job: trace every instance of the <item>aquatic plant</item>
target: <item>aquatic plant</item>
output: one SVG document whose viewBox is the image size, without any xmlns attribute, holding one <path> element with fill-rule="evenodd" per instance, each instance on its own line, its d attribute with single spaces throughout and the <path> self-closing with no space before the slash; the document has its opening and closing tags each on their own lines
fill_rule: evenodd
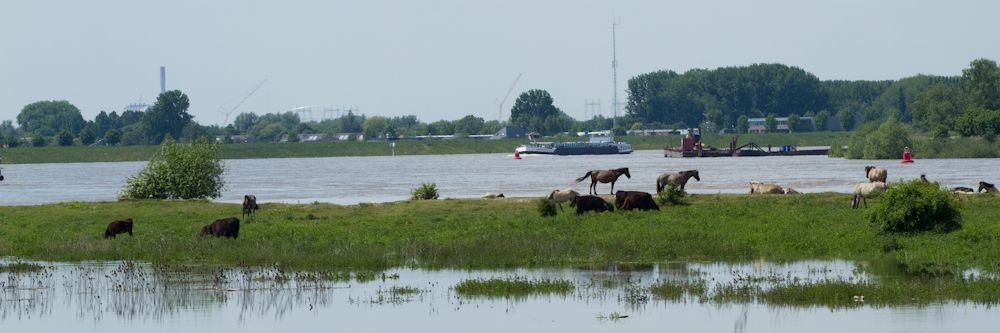
<svg viewBox="0 0 1000 333">
<path fill-rule="evenodd" d="M 566 294 L 570 292 L 574 289 L 573 283 L 567 280 L 551 279 L 528 279 L 527 277 L 517 276 L 518 277 L 479 279 L 472 279 L 464 280 L 452 288 L 461 295 L 476 296 L 501 297 L 514 297 L 525 296 L 535 294 Z"/>
</svg>

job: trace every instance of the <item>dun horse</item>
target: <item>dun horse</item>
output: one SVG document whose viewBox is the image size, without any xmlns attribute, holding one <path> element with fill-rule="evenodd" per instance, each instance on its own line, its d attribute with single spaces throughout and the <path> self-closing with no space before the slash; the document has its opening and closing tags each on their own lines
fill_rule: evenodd
<svg viewBox="0 0 1000 333">
<path fill-rule="evenodd" d="M 671 184 L 678 185 L 683 191 L 686 184 L 691 177 L 695 178 L 698 181 L 700 181 L 698 170 L 688 170 L 675 173 L 666 173 L 662 174 L 658 177 L 656 187 L 658 193 L 662 192 L 664 188 Z"/>
<path fill-rule="evenodd" d="M 620 169 L 602 170 L 595 170 L 589 171 L 582 177 L 576 179 L 576 182 L 580 182 L 589 177 L 591 177 L 590 194 L 596 194 L 596 186 L 598 182 L 605 183 L 611 183 L 611 194 L 614 194 L 614 184 L 620 176 L 624 174 L 628 178 L 630 178 L 629 168 L 618 168 Z"/>
</svg>

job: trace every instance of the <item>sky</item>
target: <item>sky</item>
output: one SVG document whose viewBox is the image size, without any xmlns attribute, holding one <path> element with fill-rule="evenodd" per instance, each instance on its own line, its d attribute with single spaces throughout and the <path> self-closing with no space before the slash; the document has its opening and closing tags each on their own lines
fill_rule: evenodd
<svg viewBox="0 0 1000 333">
<path fill-rule="evenodd" d="M 204 125 L 223 124 L 228 111 L 230 123 L 240 112 L 283 112 L 300 106 L 319 105 L 344 109 L 352 107 L 367 115 L 415 115 L 423 121 L 452 120 L 471 114 L 490 120 L 499 118 L 498 104 L 513 84 L 513 94 L 505 101 L 502 118 L 506 119 L 517 95 L 530 89 L 547 89 L 558 107 L 577 120 L 587 118 L 598 109 L 584 106 L 587 101 L 600 102 L 600 114 L 612 115 L 612 23 L 617 19 L 618 99 L 624 105 L 628 78 L 659 70 L 678 71 L 776 62 L 805 69 L 822 79 L 869 80 L 897 79 L 917 74 L 958 75 L 974 58 L 1000 59 L 999 21 L 1000 1 L 814 1 L 810 0 L 608 1 L 579 0 L 431 1 L 379 0 L 361 1 L 145 0 L 40 0 L 26 1 L 0 0 L 0 120 L 14 120 L 24 105 L 41 100 L 67 100 L 77 106 L 88 121 L 101 111 L 120 111 L 130 102 L 152 103 L 159 92 L 159 66 L 166 66 L 167 90 L 179 89 L 189 96 L 194 119 Z M 236 109 L 237 103 L 265 78 L 263 86 Z"/>
</svg>

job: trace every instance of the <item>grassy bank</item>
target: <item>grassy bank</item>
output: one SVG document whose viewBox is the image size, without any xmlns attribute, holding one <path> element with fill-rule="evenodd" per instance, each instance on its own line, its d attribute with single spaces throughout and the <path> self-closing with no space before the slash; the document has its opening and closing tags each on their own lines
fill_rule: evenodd
<svg viewBox="0 0 1000 333">
<path fill-rule="evenodd" d="M 993 196 L 962 197 L 963 229 L 952 233 L 905 236 L 883 236 L 863 218 L 863 210 L 851 210 L 847 194 L 819 194 L 795 196 L 702 195 L 693 197 L 689 206 L 666 207 L 660 212 L 619 212 L 578 216 L 564 213 L 552 218 L 540 218 L 531 199 L 481 200 L 477 199 L 404 202 L 352 206 L 264 204 L 255 219 L 243 223 L 238 240 L 198 238 L 200 227 L 217 218 L 240 215 L 239 205 L 202 202 L 156 201 L 89 203 L 78 202 L 38 206 L 0 207 L 0 256 L 59 261 L 130 259 L 171 264 L 221 264 L 274 265 L 294 269 L 380 269 L 395 266 L 481 268 L 599 265 L 613 262 L 724 261 L 830 259 L 867 260 L 893 260 L 911 272 L 946 276 L 970 267 L 1000 273 L 1000 198 Z M 128 217 L 135 219 L 135 237 L 122 235 L 109 241 L 100 238 L 108 222 Z"/>
<path fill-rule="evenodd" d="M 223 145 L 222 158 L 227 159 L 315 157 L 354 156 L 384 156 L 393 154 L 388 142 L 324 142 L 320 143 L 264 143 Z M 4 163 L 17 164 L 36 163 L 108 162 L 131 161 L 146 161 L 159 150 L 159 146 L 86 147 L 82 146 L 61 147 L 57 146 L 41 147 L 21 147 L 0 150 Z M 526 139 L 485 140 L 467 139 L 449 140 L 401 140 L 395 142 L 395 154 L 400 155 L 495 153 L 512 153 L 515 147 L 525 143 Z M 777 146 L 792 144 L 804 146 L 828 145 L 837 140 L 846 140 L 847 136 L 844 132 L 820 132 L 818 133 L 756 134 L 740 135 L 740 143 L 754 142 L 764 146 L 770 144 Z M 617 138 L 633 145 L 635 149 L 662 149 L 667 146 L 677 146 L 680 142 L 680 136 L 629 136 Z M 727 147 L 732 135 L 706 135 L 704 140 L 712 146 Z M 580 140 L 575 137 L 544 138 L 540 141 L 567 140 Z"/>
</svg>

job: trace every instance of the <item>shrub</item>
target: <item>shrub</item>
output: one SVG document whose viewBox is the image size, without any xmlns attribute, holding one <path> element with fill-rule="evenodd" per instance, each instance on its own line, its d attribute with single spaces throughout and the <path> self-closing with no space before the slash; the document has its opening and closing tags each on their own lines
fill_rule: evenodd
<svg viewBox="0 0 1000 333">
<path fill-rule="evenodd" d="M 433 200 L 439 198 L 435 183 L 422 183 L 419 187 L 415 188 L 411 191 L 411 200 Z"/>
<path fill-rule="evenodd" d="M 892 233 L 909 233 L 930 231 L 939 232 L 947 232 L 961 228 L 960 215 L 953 194 L 939 188 L 937 184 L 915 180 L 909 182 L 894 184 L 890 190 L 882 194 L 879 201 L 874 204 L 868 215 L 870 221 L 880 227 L 883 232 Z"/>
<path fill-rule="evenodd" d="M 35 134 L 31 139 L 31 143 L 33 147 L 43 147 L 47 145 L 47 142 L 45 138 L 41 135 Z"/>
<path fill-rule="evenodd" d="M 686 193 L 678 185 L 674 184 L 669 184 L 663 191 L 658 194 L 658 200 L 661 205 L 688 205 L 685 199 Z"/>
<path fill-rule="evenodd" d="M 57 141 L 58 146 L 72 146 L 74 142 L 74 138 L 73 134 L 65 130 L 63 130 L 58 133 L 56 137 Z"/>
<path fill-rule="evenodd" d="M 209 142 L 207 138 L 202 138 L 191 144 L 177 144 L 168 135 L 161 146 L 160 152 L 153 156 L 145 168 L 139 172 L 136 176 L 127 178 L 125 187 L 119 195 L 119 199 L 138 199 L 143 198 L 166 199 L 198 199 L 219 197 L 224 184 L 222 177 L 224 170 L 220 157 L 220 145 Z"/>
<path fill-rule="evenodd" d="M 536 206 L 539 213 L 543 217 L 555 216 L 557 214 L 556 206 L 552 201 L 545 198 L 539 198 L 536 202 Z"/>
</svg>

